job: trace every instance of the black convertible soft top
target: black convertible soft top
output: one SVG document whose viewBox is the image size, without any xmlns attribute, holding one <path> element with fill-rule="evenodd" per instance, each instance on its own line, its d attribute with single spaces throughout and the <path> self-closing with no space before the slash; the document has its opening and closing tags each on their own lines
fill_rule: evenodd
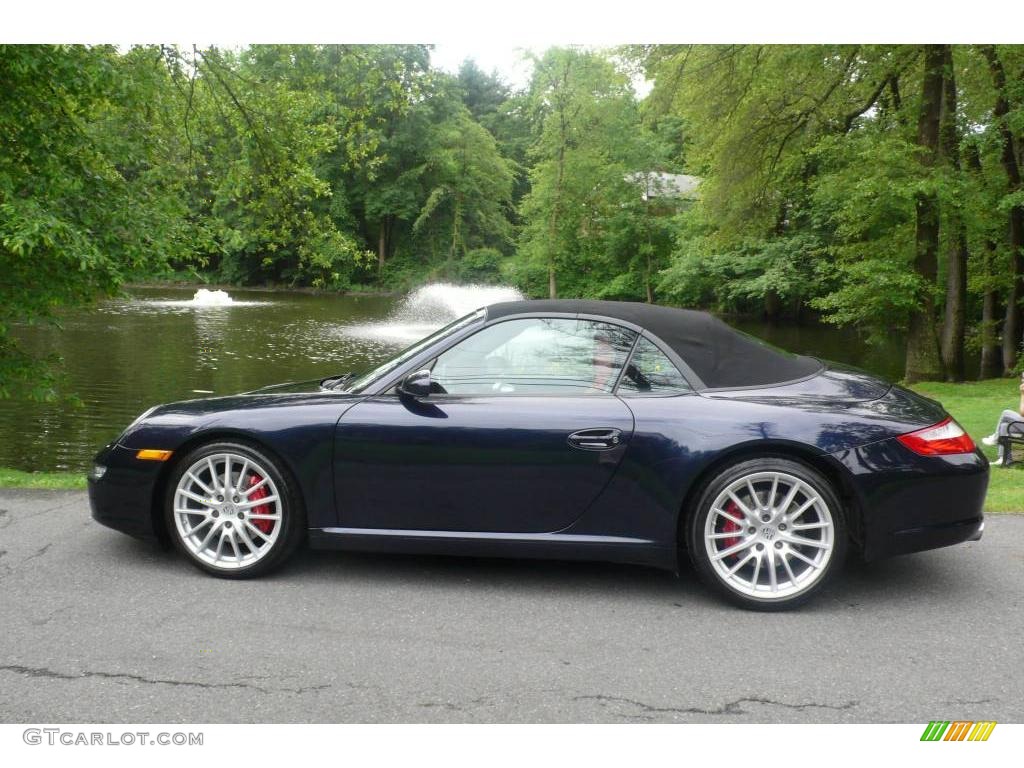
<svg viewBox="0 0 1024 768">
<path fill-rule="evenodd" d="M 581 315 L 596 315 L 625 321 L 645 329 L 665 343 L 686 363 L 708 388 L 725 388 L 772 385 L 807 377 L 822 370 L 823 364 L 814 358 L 783 352 L 732 328 L 722 321 L 706 312 L 631 302 L 584 300 L 529 300 L 497 303 L 486 307 L 488 319 L 539 312 Z"/>
</svg>

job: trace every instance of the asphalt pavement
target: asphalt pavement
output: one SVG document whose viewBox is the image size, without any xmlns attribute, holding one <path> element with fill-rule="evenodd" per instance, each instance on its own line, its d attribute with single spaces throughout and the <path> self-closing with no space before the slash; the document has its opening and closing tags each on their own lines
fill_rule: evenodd
<svg viewBox="0 0 1024 768">
<path fill-rule="evenodd" d="M 867 565 L 852 563 L 816 601 L 795 613 L 759 614 L 740 611 L 711 597 L 688 568 L 679 575 L 620 565 L 355 554 L 305 551 L 283 570 L 263 580 L 235 582 L 206 577 L 175 554 L 131 539 L 92 522 L 83 492 L 1 490 L 0 503 L 0 722 L 927 722 L 931 720 L 1024 720 L 1024 515 L 991 516 L 982 541 Z"/>
</svg>

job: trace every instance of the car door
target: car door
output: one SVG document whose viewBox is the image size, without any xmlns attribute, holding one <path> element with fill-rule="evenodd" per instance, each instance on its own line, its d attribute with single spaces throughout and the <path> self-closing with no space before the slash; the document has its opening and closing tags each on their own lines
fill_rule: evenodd
<svg viewBox="0 0 1024 768">
<path fill-rule="evenodd" d="M 391 392 L 368 398 L 347 411 L 338 424 L 335 442 L 335 483 L 339 522 L 342 527 L 402 530 L 531 533 L 559 531 L 574 522 L 601 493 L 616 470 L 634 430 L 630 408 L 611 393 L 637 334 L 621 326 L 593 320 L 536 317 L 511 319 L 489 325 L 452 347 L 430 363 L 434 394 L 417 399 Z"/>
</svg>

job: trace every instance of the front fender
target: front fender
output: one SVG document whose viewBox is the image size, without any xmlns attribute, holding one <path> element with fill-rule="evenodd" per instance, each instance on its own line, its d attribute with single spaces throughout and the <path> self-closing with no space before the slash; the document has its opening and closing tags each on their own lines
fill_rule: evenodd
<svg viewBox="0 0 1024 768">
<path fill-rule="evenodd" d="M 118 442 L 122 447 L 134 450 L 149 448 L 175 451 L 173 462 L 197 445 L 209 440 L 244 440 L 254 443 L 279 461 L 283 470 L 291 475 L 301 495 L 310 527 L 329 527 L 337 525 L 333 468 L 334 434 L 338 420 L 356 399 L 328 395 L 298 397 L 262 396 L 208 401 L 202 405 L 232 406 L 224 409 L 200 407 L 198 402 L 163 407 L 125 433 Z"/>
</svg>

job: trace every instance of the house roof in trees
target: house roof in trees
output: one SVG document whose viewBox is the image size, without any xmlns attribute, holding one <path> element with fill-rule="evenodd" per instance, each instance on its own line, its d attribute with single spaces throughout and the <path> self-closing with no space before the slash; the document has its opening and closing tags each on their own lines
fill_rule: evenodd
<svg viewBox="0 0 1024 768">
<path fill-rule="evenodd" d="M 643 200 L 663 198 L 668 199 L 695 200 L 698 195 L 698 188 L 702 180 L 700 177 L 690 175 L 659 172 L 651 172 L 631 173 L 625 178 L 641 187 L 641 192 Z"/>
</svg>

